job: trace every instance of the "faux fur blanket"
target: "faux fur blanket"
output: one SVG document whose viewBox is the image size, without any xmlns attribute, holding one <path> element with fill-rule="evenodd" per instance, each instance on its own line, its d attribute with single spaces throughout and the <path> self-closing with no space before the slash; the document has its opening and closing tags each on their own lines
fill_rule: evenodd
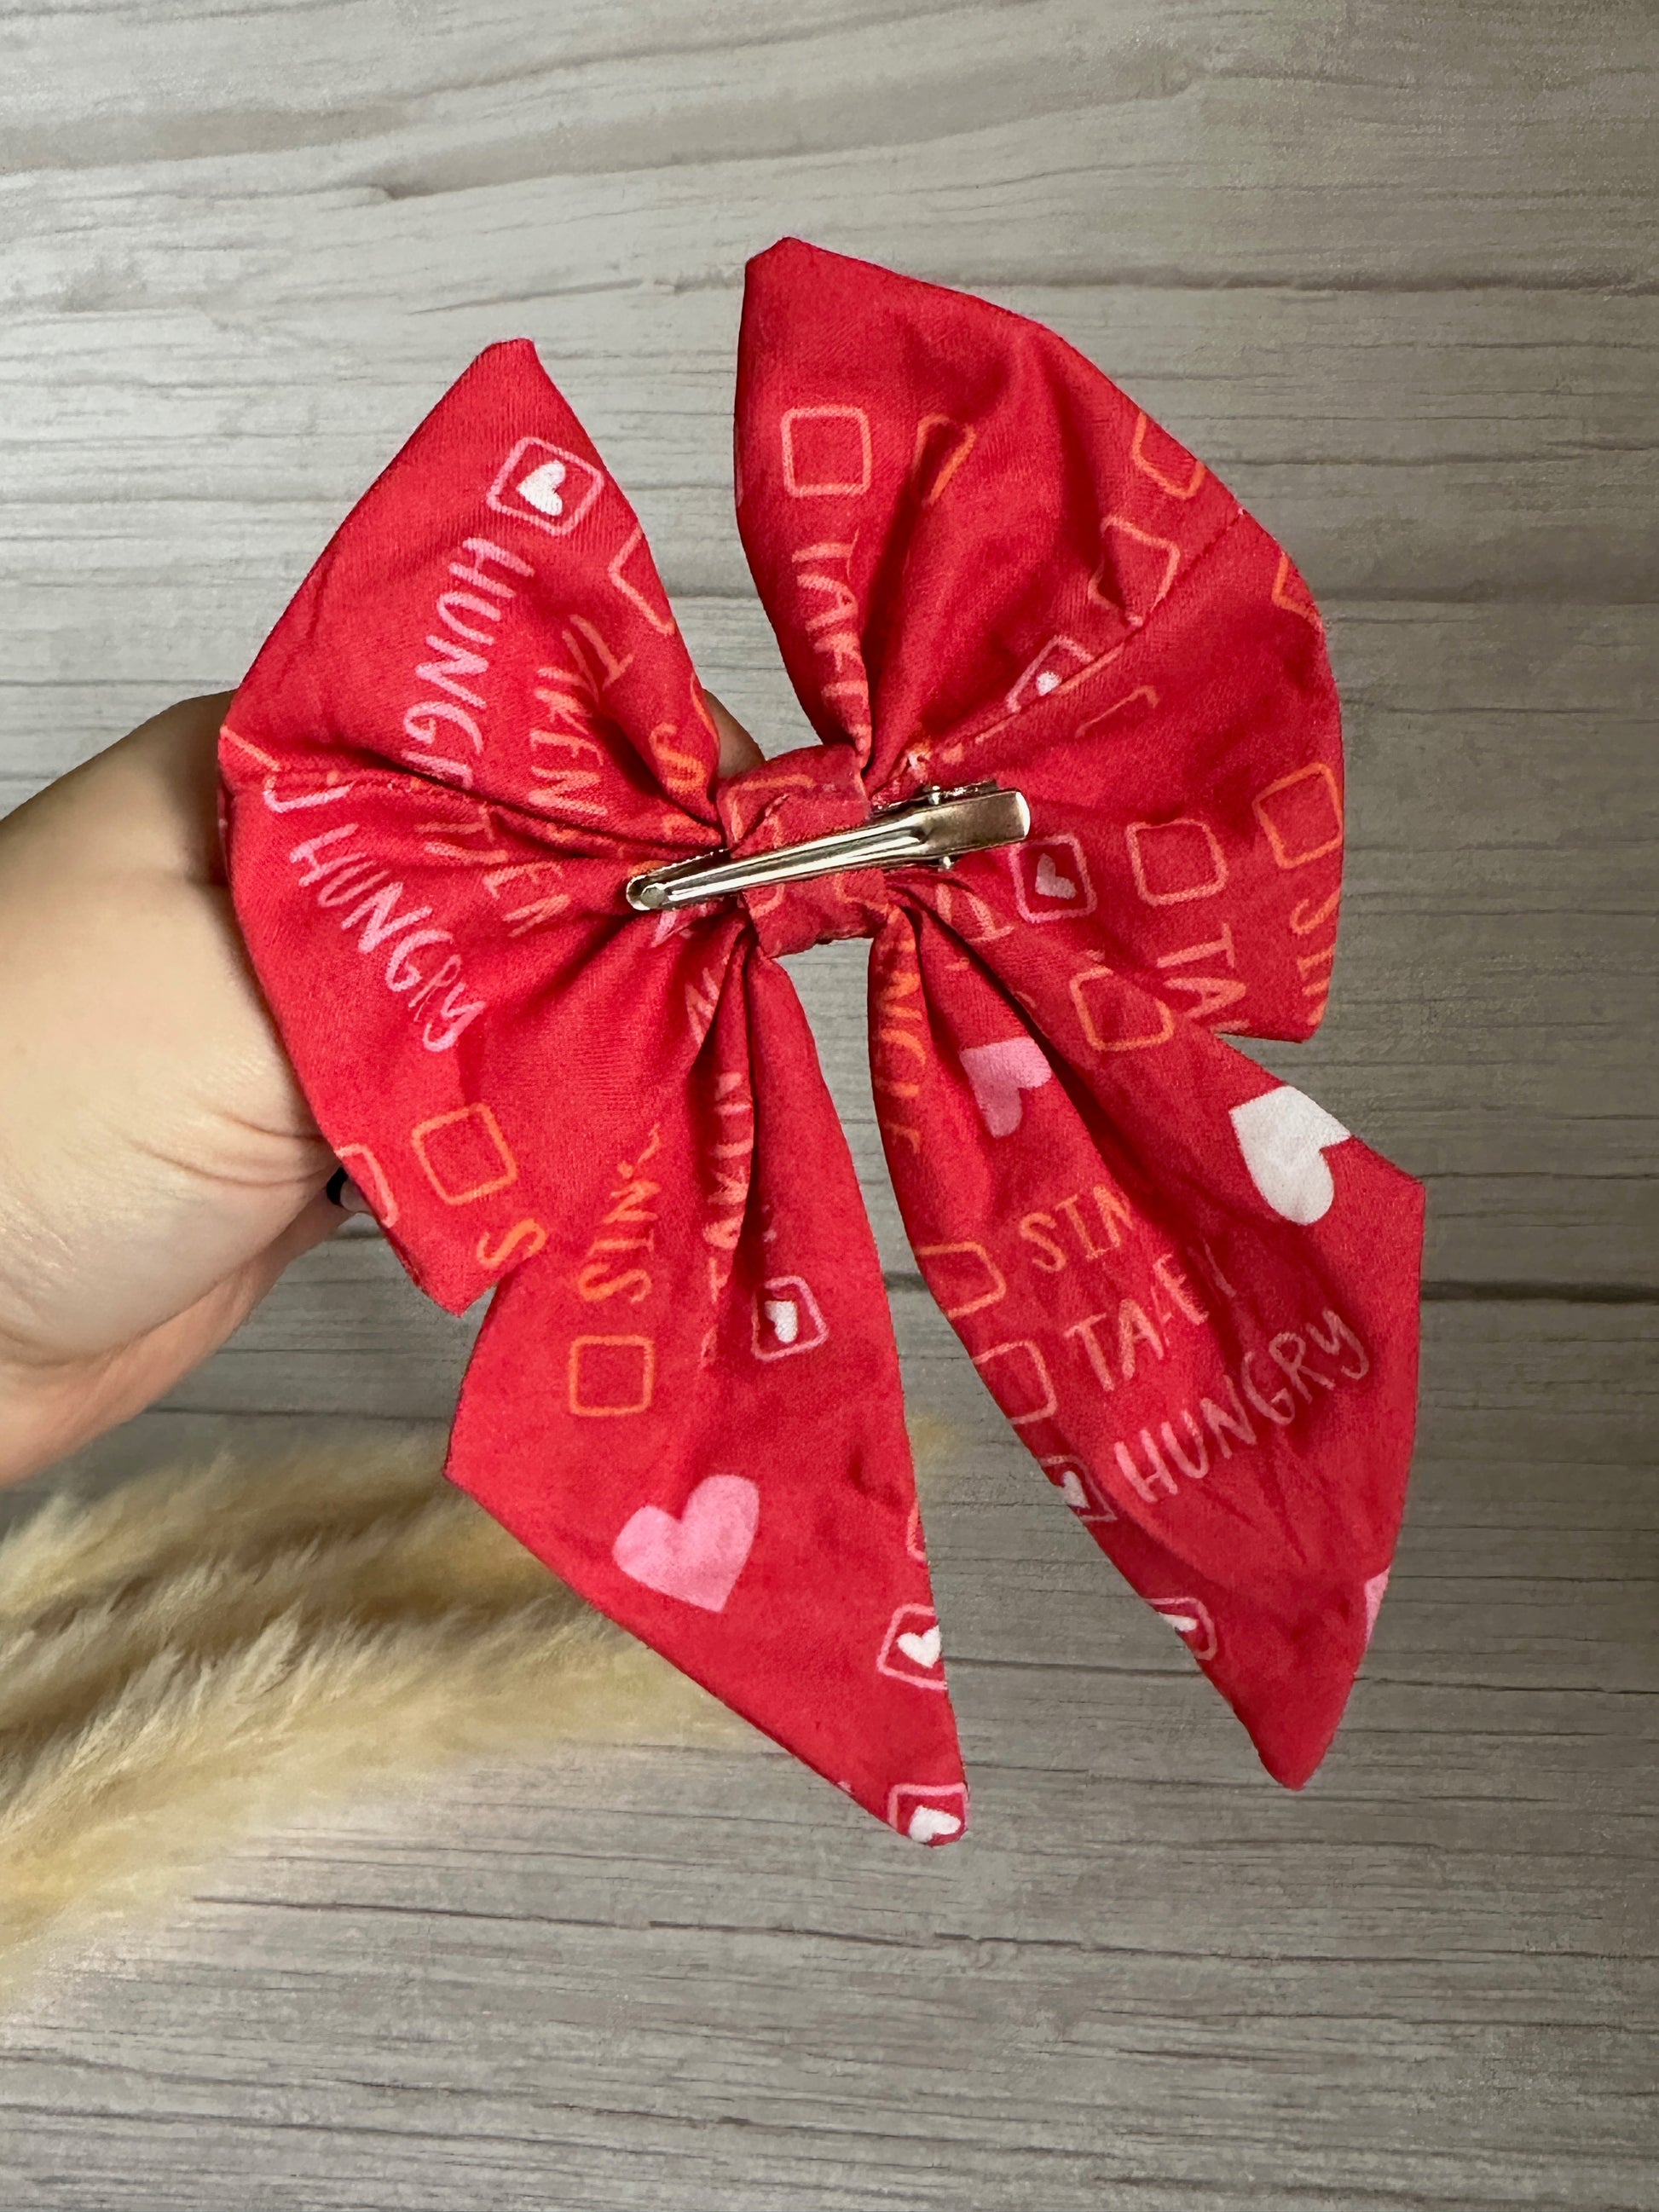
<svg viewBox="0 0 1659 2212">
<path fill-rule="evenodd" d="M 165 1901 L 234 1840 L 319 1800 L 411 1777 L 458 1757 L 536 1752 L 568 1741 L 743 1741 L 749 1731 L 681 1675 L 585 1606 L 467 1498 L 442 1481 L 430 1447 L 352 1439 L 259 1464 L 222 1456 L 205 1468 L 147 1475 L 94 1502 L 52 1499 L 0 1546 L 0 1991 L 66 1938 L 83 1936 L 104 1915 Z"/>
</svg>

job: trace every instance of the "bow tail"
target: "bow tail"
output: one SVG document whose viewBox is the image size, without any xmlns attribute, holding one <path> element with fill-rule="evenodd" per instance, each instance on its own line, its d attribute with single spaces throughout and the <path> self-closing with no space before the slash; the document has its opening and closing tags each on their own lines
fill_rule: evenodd
<svg viewBox="0 0 1659 2212">
<path fill-rule="evenodd" d="M 878 941 L 872 971 L 874 1086 L 895 1187 L 923 1274 L 1005 1413 L 1080 1520 L 1139 1594 L 1168 1620 L 1243 1722 L 1271 1774 L 1293 1788 L 1310 1778 L 1337 1727 L 1380 1602 L 1400 1522 L 1414 1417 L 1422 1191 L 1307 1098 L 1101 963 L 1045 963 L 1029 932 L 1009 930 L 975 948 L 929 915 L 895 915 Z"/>
<path fill-rule="evenodd" d="M 875 1814 L 919 1842 L 952 1841 L 966 1826 L 966 1793 L 922 1540 L 892 1332 L 878 1258 L 847 1148 L 793 987 L 770 958 L 740 951 L 715 1001 L 687 1011 L 708 1026 L 688 1092 L 617 1162 L 608 1201 L 561 1252 L 550 1248 L 504 1282 L 487 1317 L 464 1386 L 447 1471 L 545 1563 L 595 1605 Z"/>
</svg>

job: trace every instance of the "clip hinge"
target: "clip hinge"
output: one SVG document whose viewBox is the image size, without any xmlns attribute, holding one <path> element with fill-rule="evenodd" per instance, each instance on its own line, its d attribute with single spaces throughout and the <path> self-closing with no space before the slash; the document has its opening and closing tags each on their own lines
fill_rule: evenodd
<svg viewBox="0 0 1659 2212">
<path fill-rule="evenodd" d="M 1030 831 L 1030 810 L 1023 793 L 987 781 L 950 788 L 927 787 L 911 799 L 874 813 L 860 825 L 739 858 L 724 851 L 698 856 L 636 876 L 625 884 L 626 901 L 638 912 L 654 913 L 739 894 L 748 890 L 854 869 L 918 866 L 949 868 L 959 856 L 1021 842 Z"/>
</svg>

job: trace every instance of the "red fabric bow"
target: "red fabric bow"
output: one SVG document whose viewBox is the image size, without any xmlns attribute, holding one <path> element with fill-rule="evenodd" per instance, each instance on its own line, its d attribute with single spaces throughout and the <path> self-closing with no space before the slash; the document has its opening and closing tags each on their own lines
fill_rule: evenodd
<svg viewBox="0 0 1659 2212">
<path fill-rule="evenodd" d="M 738 378 L 738 513 L 747 555 L 801 703 L 821 739 L 719 785 L 716 735 L 638 521 L 526 342 L 494 346 L 472 364 L 349 515 L 272 634 L 237 697 L 222 745 L 232 884 L 248 945 L 319 1121 L 417 1284 L 453 1312 L 495 1290 L 461 1394 L 448 1471 L 564 1579 L 884 1820 L 929 1844 L 962 1832 L 967 1799 L 920 1528 L 889 1311 L 851 1162 L 781 955 L 836 937 L 870 936 L 873 1086 L 897 1199 L 923 1275 L 1017 1433 L 1125 1577 L 1182 1636 L 1284 1783 L 1304 1782 L 1334 1732 L 1382 1592 L 1401 1510 L 1414 1405 L 1421 1189 L 1212 1032 L 1303 1038 L 1321 1014 L 1334 956 L 1342 838 L 1338 710 L 1317 612 L 1291 562 L 1195 459 L 1053 333 L 978 301 L 785 240 L 749 265 Z M 1035 820 L 1026 842 L 934 872 L 862 871 L 653 918 L 624 904 L 629 876 L 722 845 L 744 854 L 851 823 L 927 786 L 990 776 L 1025 793 Z"/>
</svg>

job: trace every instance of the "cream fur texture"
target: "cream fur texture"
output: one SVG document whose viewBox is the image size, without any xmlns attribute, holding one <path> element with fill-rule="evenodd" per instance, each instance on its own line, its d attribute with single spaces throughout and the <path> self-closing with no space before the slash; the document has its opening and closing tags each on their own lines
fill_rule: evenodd
<svg viewBox="0 0 1659 2212">
<path fill-rule="evenodd" d="M 740 1742 L 755 1739 L 726 1711 L 642 1646 L 591 1611 L 441 1475 L 429 1446 L 340 1443 L 259 1464 L 225 1455 L 202 1468 L 149 1474 L 93 1503 L 53 1498 L 0 1546 L 0 1989 L 112 1913 L 161 1905 L 237 1839 L 320 1801 L 408 1779 L 459 1757 L 536 1753 L 572 1740 Z"/>
</svg>

